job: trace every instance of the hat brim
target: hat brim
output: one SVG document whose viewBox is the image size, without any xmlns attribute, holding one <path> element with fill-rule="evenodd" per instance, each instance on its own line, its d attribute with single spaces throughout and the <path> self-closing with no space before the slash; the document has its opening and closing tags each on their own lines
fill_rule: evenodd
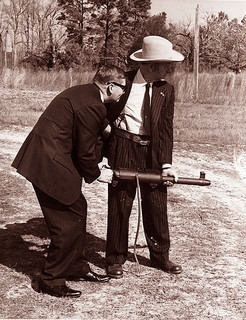
<svg viewBox="0 0 246 320">
<path fill-rule="evenodd" d="M 132 60 L 142 62 L 179 62 L 184 60 L 184 56 L 180 53 L 175 50 L 172 50 L 172 57 L 165 58 L 161 58 L 155 59 L 157 58 L 150 59 L 146 59 L 142 57 L 142 49 L 140 49 L 131 54 L 130 57 Z"/>
</svg>

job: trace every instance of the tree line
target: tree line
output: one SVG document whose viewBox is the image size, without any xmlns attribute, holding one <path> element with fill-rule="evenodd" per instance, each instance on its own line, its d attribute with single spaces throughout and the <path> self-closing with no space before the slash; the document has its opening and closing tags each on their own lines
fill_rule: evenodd
<svg viewBox="0 0 246 320">
<path fill-rule="evenodd" d="M 173 43 L 175 48 L 184 54 L 185 60 L 183 65 L 187 70 L 192 71 L 194 56 L 194 28 L 191 22 L 179 24 L 167 23 L 167 14 L 163 12 L 155 16 L 150 16 L 151 0 L 46 0 L 42 1 L 36 0 L 1 0 L 0 5 L 0 66 L 15 67 L 22 66 L 37 69 L 91 69 L 102 63 L 113 63 L 125 68 L 130 68 L 129 54 L 141 47 L 143 37 L 150 35 L 157 35 L 167 38 Z M 219 11 L 217 15 L 209 13 L 202 17 L 202 22 L 199 28 L 199 62 L 200 70 L 216 69 L 223 70 L 231 70 L 237 72 L 246 69 L 246 14 L 241 22 L 236 19 L 230 19 L 226 13 Z"/>
</svg>

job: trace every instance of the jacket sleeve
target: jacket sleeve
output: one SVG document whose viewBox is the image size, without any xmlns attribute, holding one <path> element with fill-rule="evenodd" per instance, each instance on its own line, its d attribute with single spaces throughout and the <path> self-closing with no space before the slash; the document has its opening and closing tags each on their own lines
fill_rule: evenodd
<svg viewBox="0 0 246 320">
<path fill-rule="evenodd" d="M 165 107 L 162 111 L 161 118 L 161 125 L 159 129 L 160 131 L 160 149 L 161 151 L 159 155 L 159 163 L 161 164 L 168 163 L 172 164 L 172 160 L 173 140 L 173 127 L 174 107 L 175 95 L 173 86 L 171 86 L 171 90 L 169 92 L 166 97 L 166 102 Z"/>
<path fill-rule="evenodd" d="M 87 183 L 91 183 L 99 177 L 100 171 L 97 164 L 98 162 L 96 151 L 97 144 L 99 131 L 100 131 L 103 125 L 106 115 L 106 111 L 104 107 L 100 105 L 93 105 L 82 108 L 75 114 L 74 125 L 74 146 L 75 144 L 74 153 L 74 159 L 77 170 Z"/>
</svg>

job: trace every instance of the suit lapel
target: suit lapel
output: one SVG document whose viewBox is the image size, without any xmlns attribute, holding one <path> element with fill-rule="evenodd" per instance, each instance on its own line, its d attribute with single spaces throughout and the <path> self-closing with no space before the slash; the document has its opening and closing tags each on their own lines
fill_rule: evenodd
<svg viewBox="0 0 246 320">
<path fill-rule="evenodd" d="M 158 122 L 158 121 L 160 114 L 162 108 L 161 107 L 163 104 L 165 100 L 165 94 L 164 85 L 165 83 L 161 82 L 163 83 L 154 83 L 152 89 L 152 96 L 151 103 L 152 115 L 151 120 L 152 124 L 152 128 L 154 128 Z"/>
<path fill-rule="evenodd" d="M 153 83 L 152 91 L 151 106 L 151 119 L 152 129 L 155 127 L 158 122 L 161 111 L 162 108 L 161 108 L 166 98 L 166 81 L 161 81 Z M 135 70 L 133 71 L 128 73 L 127 76 L 127 89 L 124 95 L 121 97 L 120 104 L 124 107 L 127 101 L 132 85 L 132 83 L 137 71 Z"/>
</svg>

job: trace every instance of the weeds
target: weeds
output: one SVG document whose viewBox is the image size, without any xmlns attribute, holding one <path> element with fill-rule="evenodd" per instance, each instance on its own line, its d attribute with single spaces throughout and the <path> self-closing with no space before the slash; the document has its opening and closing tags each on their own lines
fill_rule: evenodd
<svg viewBox="0 0 246 320">
<path fill-rule="evenodd" d="M 16 89 L 28 89 L 50 91 L 61 91 L 66 88 L 74 85 L 86 83 L 90 82 L 95 73 L 96 72 L 91 71 L 79 72 L 71 69 L 67 71 L 63 70 L 57 71 L 44 71 L 40 70 L 38 71 L 34 71 L 22 68 L 18 68 L 12 69 L 5 68 L 2 72 L 0 84 L 2 87 Z"/>
<path fill-rule="evenodd" d="M 74 86 L 74 85 L 87 83 L 92 81 L 95 71 L 76 71 L 71 69 L 67 71 L 63 70 L 57 71 L 44 71 L 40 70 L 35 72 L 27 69 L 10 69 L 7 68 L 3 69 L 0 81 L 0 87 L 26 90 L 61 91 L 68 87 Z M 240 74 L 236 74 L 232 72 L 224 73 L 208 73 L 204 72 L 199 74 L 199 102 L 202 103 L 218 105 L 246 105 L 246 72 Z M 167 80 L 175 86 L 176 96 L 176 101 L 181 102 L 189 102 L 194 100 L 194 77 L 192 73 L 178 71 L 178 72 L 168 76 Z"/>
<path fill-rule="evenodd" d="M 241 105 L 246 104 L 246 90 L 245 86 L 246 78 L 246 73 L 236 74 L 231 72 L 225 73 L 204 73 L 199 74 L 199 102 L 204 103 L 216 105 Z M 194 77 L 192 73 L 179 72 L 173 74 L 168 80 L 175 85 L 176 89 L 176 100 L 183 102 L 189 102 L 194 100 Z"/>
</svg>

